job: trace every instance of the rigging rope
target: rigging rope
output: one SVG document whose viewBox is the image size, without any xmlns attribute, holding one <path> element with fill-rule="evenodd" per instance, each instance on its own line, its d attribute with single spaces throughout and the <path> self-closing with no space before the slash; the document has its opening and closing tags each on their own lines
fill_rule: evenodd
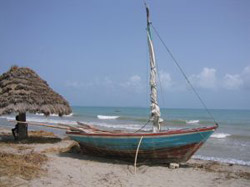
<svg viewBox="0 0 250 187">
<path fill-rule="evenodd" d="M 176 65 L 178 69 L 179 69 L 183 76 L 186 80 L 189 85 L 203 106 L 205 110 L 216 125 L 218 126 L 218 124 L 215 119 L 211 113 L 203 100 L 194 87 L 191 83 L 190 81 L 181 67 L 172 53 L 165 43 L 156 29 L 152 23 L 151 21 L 150 23 L 157 36 L 160 40 L 166 50 L 169 54 L 172 59 Z M 150 118 L 142 127 L 134 132 L 135 133 L 143 129 L 150 121 Z M 162 88 L 160 78 L 158 74 L 157 73 L 158 79 L 160 82 L 161 92 L 162 92 Z M 145 0 L 143 0 L 144 5 L 147 9 L 147 4 Z M 162 93 L 163 101 L 164 101 L 164 98 Z"/>
<path fill-rule="evenodd" d="M 149 121 L 150 123 L 150 118 L 142 127 L 134 132 L 135 133 L 139 132 L 141 130 L 147 125 L 148 125 Z"/>
<path fill-rule="evenodd" d="M 155 32 L 157 36 L 160 40 L 166 50 L 169 54 L 172 59 L 182 74 L 193 91 L 199 100 L 210 117 L 214 122 L 217 126 L 218 125 L 215 119 L 211 113 L 210 112 L 208 108 L 198 93 L 191 83 L 183 70 L 172 53 L 163 40 L 156 29 L 152 23 L 151 22 L 152 27 Z"/>
</svg>

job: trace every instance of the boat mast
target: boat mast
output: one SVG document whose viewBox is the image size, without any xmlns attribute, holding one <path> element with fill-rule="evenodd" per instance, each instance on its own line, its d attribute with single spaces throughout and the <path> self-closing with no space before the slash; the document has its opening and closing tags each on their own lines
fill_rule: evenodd
<svg viewBox="0 0 250 187">
<path fill-rule="evenodd" d="M 150 69 L 151 67 L 150 76 L 150 84 L 151 92 L 150 96 L 151 104 L 151 116 L 150 120 L 152 121 L 153 125 L 153 132 L 159 132 L 160 130 L 160 123 L 159 123 L 161 119 L 160 118 L 160 109 L 158 105 L 157 98 L 157 94 L 156 79 L 157 73 L 155 57 L 154 49 L 152 40 L 151 31 L 151 23 L 149 17 L 149 9 L 147 5 L 145 3 L 147 18 L 147 37 L 149 50 L 150 62 Z"/>
</svg>

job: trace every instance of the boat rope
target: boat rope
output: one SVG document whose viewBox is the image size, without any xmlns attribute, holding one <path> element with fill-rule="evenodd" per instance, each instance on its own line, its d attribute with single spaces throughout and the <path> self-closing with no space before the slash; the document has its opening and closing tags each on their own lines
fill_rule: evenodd
<svg viewBox="0 0 250 187">
<path fill-rule="evenodd" d="M 141 130 L 147 125 L 148 125 L 148 123 L 152 120 L 149 119 L 142 127 L 134 132 L 135 133 L 139 132 Z"/>
<path fill-rule="evenodd" d="M 143 137 L 142 135 L 138 144 L 135 157 L 134 165 L 135 175 L 136 173 L 136 167 L 138 154 L 139 150 Z"/>
<path fill-rule="evenodd" d="M 191 88 L 192 90 L 195 94 L 199 100 L 210 117 L 214 122 L 217 126 L 218 124 L 215 119 L 213 115 L 211 113 L 203 100 L 194 87 L 191 83 L 184 71 L 181 67 L 171 51 L 167 46 L 156 29 L 152 23 L 151 22 L 152 27 L 156 34 L 159 39 L 163 45 L 165 49 L 168 53 L 180 71 Z"/>
</svg>

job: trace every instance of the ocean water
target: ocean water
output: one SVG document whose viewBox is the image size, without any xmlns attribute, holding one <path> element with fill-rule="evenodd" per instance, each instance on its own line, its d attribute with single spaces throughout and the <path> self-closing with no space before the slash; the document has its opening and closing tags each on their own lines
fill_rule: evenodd
<svg viewBox="0 0 250 187">
<path fill-rule="evenodd" d="M 207 160 L 211 160 L 228 163 L 244 165 L 250 166 L 250 110 L 216 110 L 209 110 L 215 118 L 219 126 L 218 130 L 214 133 L 197 153 L 192 157 Z M 72 107 L 73 113 L 67 116 L 61 117 L 55 116 L 45 117 L 40 114 L 27 114 L 27 120 L 30 121 L 53 124 L 61 123 L 74 126 L 78 121 L 95 125 L 101 128 L 120 129 L 131 131 L 136 131 L 146 124 L 149 118 L 150 111 L 149 108 L 111 107 L 78 107 Z M 162 129 L 172 129 L 207 126 L 213 125 L 213 121 L 205 111 L 200 109 L 161 109 L 162 117 L 164 121 Z M 0 116 L 0 126 L 15 126 L 6 120 L 14 120 L 14 115 L 9 115 L 7 116 Z M 152 125 L 148 124 L 143 129 L 152 129 Z M 29 128 L 33 128 L 30 124 Z M 60 133 L 64 133 L 62 130 Z"/>
</svg>

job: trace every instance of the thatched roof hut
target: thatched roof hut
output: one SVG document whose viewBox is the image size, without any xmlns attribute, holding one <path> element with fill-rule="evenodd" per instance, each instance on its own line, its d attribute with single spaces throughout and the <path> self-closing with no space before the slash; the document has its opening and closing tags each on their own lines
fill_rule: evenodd
<svg viewBox="0 0 250 187">
<path fill-rule="evenodd" d="M 12 112 L 19 113 L 24 113 L 28 112 L 33 113 L 43 113 L 46 115 L 55 114 L 59 114 L 60 116 L 69 114 L 71 113 L 71 109 L 68 102 L 60 95 L 54 91 L 50 88 L 46 81 L 42 80 L 34 71 L 28 68 L 13 66 L 8 72 L 4 73 L 0 76 L 0 115 L 12 113 Z"/>
</svg>

